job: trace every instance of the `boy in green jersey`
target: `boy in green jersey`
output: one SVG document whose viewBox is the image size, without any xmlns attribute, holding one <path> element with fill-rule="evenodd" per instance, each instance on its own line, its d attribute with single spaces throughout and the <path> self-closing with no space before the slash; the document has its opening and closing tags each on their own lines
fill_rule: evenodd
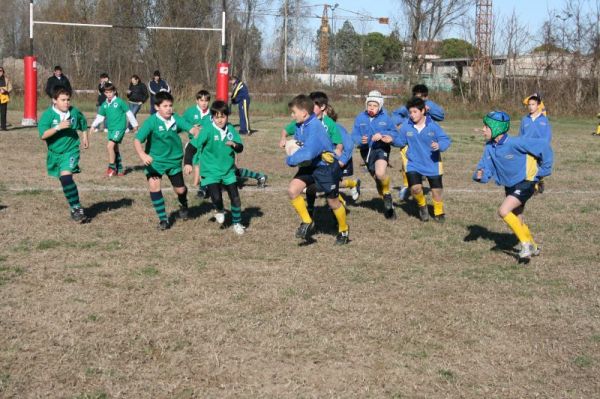
<svg viewBox="0 0 600 399">
<path fill-rule="evenodd" d="M 237 181 L 235 161 L 235 154 L 243 151 L 243 144 L 239 134 L 227 120 L 230 113 L 227 103 L 220 101 L 214 101 L 210 108 L 212 123 L 204 126 L 199 134 L 186 147 L 184 162 L 184 171 L 189 175 L 192 171 L 192 161 L 196 153 L 200 153 L 202 181 L 207 189 L 216 210 L 215 219 L 219 224 L 223 224 L 225 220 L 222 191 L 226 190 L 230 198 L 233 229 L 236 234 L 240 235 L 244 234 L 244 228 L 241 223 L 241 202 L 237 185 Z"/>
<path fill-rule="evenodd" d="M 166 174 L 171 183 L 180 203 L 179 218 L 186 220 L 188 215 L 187 189 L 184 182 L 182 171 L 183 147 L 179 133 L 188 132 L 196 136 L 200 130 L 198 126 L 193 126 L 173 112 L 173 97 L 167 92 L 156 93 L 154 105 L 157 112 L 150 116 L 138 130 L 134 143 L 135 150 L 145 166 L 145 173 L 148 180 L 150 195 L 154 208 L 159 218 L 158 230 L 167 230 L 170 226 L 166 212 L 165 203 L 161 189 L 161 177 Z M 144 149 L 141 143 L 146 143 Z"/>
<path fill-rule="evenodd" d="M 82 144 L 84 149 L 89 148 L 86 119 L 78 109 L 70 105 L 71 93 L 65 88 L 57 85 L 52 94 L 52 106 L 43 113 L 38 124 L 38 128 L 40 139 L 45 140 L 48 147 L 47 164 L 47 171 L 49 175 L 59 179 L 65 196 L 70 207 L 71 217 L 75 222 L 84 223 L 89 221 L 80 203 L 77 187 L 73 179 L 73 174 L 80 173 L 79 165 L 80 153 L 80 140 L 77 131 L 82 131 Z"/>
<path fill-rule="evenodd" d="M 111 82 L 104 84 L 104 94 L 106 99 L 99 107 L 97 115 L 90 128 L 90 134 L 106 120 L 106 125 L 108 133 L 108 142 L 107 146 L 108 154 L 108 167 L 105 173 L 105 177 L 124 176 L 124 170 L 119 149 L 119 145 L 122 141 L 127 130 L 128 120 L 135 132 L 138 126 L 138 122 L 125 101 L 118 97 L 115 86 Z"/>
<path fill-rule="evenodd" d="M 211 97 L 209 92 L 205 90 L 201 90 L 196 93 L 196 104 L 188 108 L 182 115 L 185 120 L 192 125 L 202 127 L 205 123 L 210 123 L 211 119 L 209 107 Z M 201 185 L 200 176 L 200 153 L 197 153 L 193 160 L 194 177 L 193 184 L 194 186 L 198 186 L 198 192 L 197 194 L 199 198 L 206 198 L 206 193 L 205 188 Z M 189 136 L 189 142 L 193 139 L 192 135 Z"/>
</svg>

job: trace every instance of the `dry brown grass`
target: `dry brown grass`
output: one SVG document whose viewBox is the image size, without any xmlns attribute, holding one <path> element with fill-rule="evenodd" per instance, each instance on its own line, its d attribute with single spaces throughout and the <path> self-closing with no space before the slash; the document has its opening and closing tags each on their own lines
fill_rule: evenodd
<svg viewBox="0 0 600 399">
<path fill-rule="evenodd" d="M 101 177 L 105 167 L 104 134 L 94 135 L 91 149 L 83 153 L 82 174 L 76 177 L 84 205 L 92 209 L 93 222 L 82 226 L 69 222 L 66 203 L 56 181 L 45 175 L 45 147 L 31 128 L 0 134 L 2 181 L 0 223 L 0 398 L 111 398 L 292 397 L 493 398 L 591 398 L 600 396 L 600 305 L 598 301 L 600 194 L 598 139 L 590 138 L 593 122 L 555 121 L 556 170 L 545 194 L 532 200 L 527 215 L 535 235 L 543 245 L 543 255 L 525 266 L 516 264 L 512 250 L 515 240 L 494 213 L 503 193 L 496 186 L 479 187 L 469 180 L 483 143 L 472 131 L 479 121 L 451 121 L 445 124 L 455 143 L 446 158 L 447 224 L 423 224 L 399 207 L 397 222 L 384 221 L 374 196 L 373 184 L 357 164 L 356 170 L 367 189 L 349 215 L 352 243 L 344 248 L 333 247 L 333 222 L 325 208 L 317 211 L 325 229 L 311 246 L 299 246 L 293 236 L 298 221 L 286 199 L 284 188 L 293 171 L 285 166 L 275 140 L 286 119 L 255 118 L 255 127 L 261 131 L 248 139 L 238 165 L 269 172 L 270 188 L 260 192 L 249 186 L 241 192 L 248 230 L 244 237 L 236 237 L 231 230 L 220 230 L 210 219 L 209 207 L 192 198 L 194 220 L 176 223 L 171 231 L 159 233 L 141 170 L 109 181 Z M 125 165 L 137 165 L 129 136 L 123 147 Z M 164 190 L 170 211 L 175 209 L 176 199 L 172 191 Z M 399 183 L 398 167 L 392 170 L 394 183 Z M 14 124 L 20 115 L 10 114 Z M 392 164 L 400 165 L 396 153 Z"/>
</svg>

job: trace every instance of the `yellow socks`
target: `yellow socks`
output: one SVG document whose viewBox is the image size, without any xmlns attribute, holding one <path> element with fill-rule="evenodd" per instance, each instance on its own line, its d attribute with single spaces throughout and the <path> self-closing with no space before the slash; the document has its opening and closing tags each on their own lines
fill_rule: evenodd
<svg viewBox="0 0 600 399">
<path fill-rule="evenodd" d="M 523 223 L 521 223 L 520 219 L 512 212 L 511 212 L 503 218 L 503 219 L 513 231 L 521 243 L 525 243 L 528 242 L 533 243 L 532 236 L 527 226 Z"/>
<path fill-rule="evenodd" d="M 433 200 L 432 199 L 433 203 L 434 216 L 439 216 L 443 214 L 444 214 L 443 205 L 443 201 L 437 201 Z"/>
<path fill-rule="evenodd" d="M 346 206 L 346 202 L 345 200 L 341 194 L 339 194 L 338 197 L 338 199 L 342 205 L 343 206 L 345 207 Z"/>
<path fill-rule="evenodd" d="M 354 188 L 358 185 L 357 184 L 356 180 L 351 179 L 347 179 L 343 181 L 343 187 L 346 188 Z"/>
<path fill-rule="evenodd" d="M 390 194 L 390 188 L 391 178 L 388 176 L 387 176 L 382 180 L 381 185 L 382 183 L 382 195 L 385 195 Z"/>
<path fill-rule="evenodd" d="M 346 222 L 346 212 L 345 207 L 341 206 L 336 209 L 332 209 L 338 223 L 338 230 L 339 232 L 343 232 L 348 230 L 348 226 Z"/>
<path fill-rule="evenodd" d="M 413 197 L 416 201 L 419 207 L 423 207 L 426 206 L 426 200 L 425 196 L 422 191 L 421 193 L 412 195 Z"/>
<path fill-rule="evenodd" d="M 294 199 L 290 201 L 292 205 L 301 219 L 303 223 L 307 223 L 307 224 L 312 222 L 312 220 L 307 209 L 307 207 L 303 197 L 299 196 Z"/>
</svg>

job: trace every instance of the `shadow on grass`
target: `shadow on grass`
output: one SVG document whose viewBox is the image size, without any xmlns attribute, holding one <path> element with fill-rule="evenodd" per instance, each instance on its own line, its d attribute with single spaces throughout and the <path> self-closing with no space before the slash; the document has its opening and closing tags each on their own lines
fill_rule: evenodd
<svg viewBox="0 0 600 399">
<path fill-rule="evenodd" d="M 5 205 L 0 205 L 0 211 L 5 209 L 9 207 Z"/>
<path fill-rule="evenodd" d="M 515 258 L 519 261 L 518 252 L 513 248 L 518 244 L 518 240 L 513 234 L 493 232 L 482 226 L 478 225 L 469 225 L 467 228 L 469 232 L 462 241 L 467 242 L 476 241 L 481 238 L 482 239 L 495 242 L 495 245 L 489 250 L 494 251 L 500 251 Z"/>
<path fill-rule="evenodd" d="M 122 198 L 118 200 L 104 201 L 93 204 L 90 207 L 86 208 L 86 215 L 91 219 L 96 218 L 99 214 L 126 207 L 129 207 L 133 204 L 134 200 L 127 198 Z"/>
<path fill-rule="evenodd" d="M 196 219 L 210 212 L 214 209 L 212 203 L 208 201 L 204 200 L 204 201 L 197 205 L 192 206 L 188 208 L 188 220 Z M 179 210 L 177 209 L 170 212 L 169 217 L 169 222 L 172 227 L 179 221 Z"/>
<path fill-rule="evenodd" d="M 246 208 L 242 208 L 242 224 L 247 227 L 249 227 L 251 223 L 252 219 L 262 217 L 264 214 L 261 209 L 260 207 L 250 207 Z"/>
</svg>

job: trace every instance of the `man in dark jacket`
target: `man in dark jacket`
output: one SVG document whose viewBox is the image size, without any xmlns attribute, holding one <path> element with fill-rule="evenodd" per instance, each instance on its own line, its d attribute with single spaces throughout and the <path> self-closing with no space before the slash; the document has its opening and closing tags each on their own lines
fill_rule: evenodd
<svg viewBox="0 0 600 399">
<path fill-rule="evenodd" d="M 52 98 L 55 87 L 60 86 L 65 87 L 70 94 L 72 94 L 72 88 L 69 79 L 64 75 L 63 75 L 61 66 L 54 66 L 54 74 L 48 78 L 47 83 L 45 89 L 46 94 L 51 98 Z"/>
<path fill-rule="evenodd" d="M 232 86 L 231 102 L 238 105 L 240 123 L 239 132 L 241 134 L 252 134 L 252 131 L 250 127 L 249 113 L 250 99 L 249 91 L 247 85 L 235 76 L 230 77 L 230 83 Z"/>
<path fill-rule="evenodd" d="M 151 114 L 155 114 L 156 110 L 154 106 L 155 102 L 155 95 L 160 92 L 166 92 L 171 93 L 171 89 L 168 84 L 165 80 L 161 79 L 160 71 L 156 70 L 153 74 L 153 79 L 148 83 L 148 87 L 151 95 L 150 100 L 151 100 L 150 105 L 150 110 Z"/>
</svg>

